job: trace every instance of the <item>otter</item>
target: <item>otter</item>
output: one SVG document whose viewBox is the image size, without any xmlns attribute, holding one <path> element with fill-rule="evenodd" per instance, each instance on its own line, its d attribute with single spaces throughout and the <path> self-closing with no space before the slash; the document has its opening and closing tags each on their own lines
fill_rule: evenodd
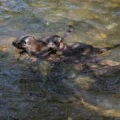
<svg viewBox="0 0 120 120">
<path fill-rule="evenodd" d="M 17 48 L 22 50 L 22 52 L 27 52 L 29 55 L 34 54 L 40 54 L 44 51 L 47 51 L 48 49 L 48 47 L 46 47 L 46 43 L 44 41 L 40 41 L 36 40 L 34 36 L 30 35 L 27 35 L 23 36 L 19 38 L 18 38 L 12 42 L 13 46 Z"/>
<path fill-rule="evenodd" d="M 78 42 L 70 43 L 66 44 L 64 43 L 64 39 L 73 31 L 74 27 L 72 25 L 68 25 L 68 29 L 69 28 L 64 34 L 62 37 L 58 35 L 54 35 L 43 37 L 37 40 L 36 40 L 34 36 L 30 35 L 26 35 L 16 39 L 12 44 L 16 47 L 16 48 L 21 49 L 25 52 L 29 53 L 30 55 L 32 54 L 36 54 L 41 55 L 42 53 L 42 56 L 47 56 L 53 53 L 58 53 L 59 51 L 60 55 L 70 55 L 72 54 L 73 55 L 77 53 L 83 54 L 87 55 L 95 53 L 95 54 L 102 53 L 115 48 L 120 46 L 120 44 L 113 45 L 112 47 L 98 48 L 94 47 L 94 46 Z"/>
<path fill-rule="evenodd" d="M 50 54 L 53 53 L 54 53 L 59 50 L 62 43 L 64 39 L 68 36 L 70 32 L 72 32 L 73 27 L 71 25 L 67 26 L 69 27 L 68 31 L 64 33 L 64 35 L 62 37 L 57 35 L 54 35 L 43 37 L 37 40 L 36 38 L 35 40 L 35 37 L 31 35 L 26 35 L 18 38 L 12 42 L 12 45 L 17 48 L 22 50 L 22 52 L 27 52 L 29 55 L 34 54 L 41 55 L 42 53 L 44 57 L 45 54 L 45 56 Z"/>
<path fill-rule="evenodd" d="M 98 48 L 88 44 L 77 42 L 64 44 L 63 42 L 61 43 L 60 44 L 59 49 L 60 47 L 59 51 L 60 49 L 61 54 L 66 55 L 74 55 L 79 53 L 80 54 L 86 55 L 95 54 L 100 54 L 108 51 L 109 50 L 119 47 L 120 47 L 120 44 L 116 44 L 110 47 Z"/>
<path fill-rule="evenodd" d="M 40 40 L 45 42 L 48 48 L 55 52 L 58 51 L 60 51 L 62 49 L 63 45 L 63 40 L 70 35 L 71 31 L 72 32 L 74 28 L 72 25 L 68 25 L 68 30 L 62 35 L 64 36 L 54 35 L 53 35 L 45 37 L 40 38 Z"/>
</svg>

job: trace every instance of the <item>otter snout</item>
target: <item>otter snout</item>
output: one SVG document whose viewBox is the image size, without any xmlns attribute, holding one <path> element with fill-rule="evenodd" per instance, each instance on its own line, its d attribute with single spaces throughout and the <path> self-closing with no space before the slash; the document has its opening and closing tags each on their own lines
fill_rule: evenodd
<svg viewBox="0 0 120 120">
<path fill-rule="evenodd" d="M 12 45 L 17 48 L 20 49 L 24 49 L 23 44 L 22 43 L 17 41 L 18 40 L 16 40 L 12 42 Z"/>
<path fill-rule="evenodd" d="M 49 42 L 47 46 L 49 50 L 50 49 L 53 50 L 57 50 L 58 49 L 56 44 L 53 42 Z"/>
</svg>

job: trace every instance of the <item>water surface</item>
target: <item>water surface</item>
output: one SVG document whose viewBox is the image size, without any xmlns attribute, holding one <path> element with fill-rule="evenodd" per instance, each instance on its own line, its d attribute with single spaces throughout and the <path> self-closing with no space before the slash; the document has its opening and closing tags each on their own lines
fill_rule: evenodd
<svg viewBox="0 0 120 120">
<path fill-rule="evenodd" d="M 45 35 L 56 34 L 61 35 L 67 30 L 66 25 L 71 24 L 75 27 L 74 32 L 65 41 L 66 43 L 73 42 L 81 42 L 93 45 L 97 47 L 103 47 L 110 46 L 116 44 L 120 42 L 120 37 L 119 33 L 120 27 L 120 0 L 65 0 L 67 1 L 61 0 L 45 0 L 0 0 L 0 68 L 0 118 L 6 120 L 114 120 L 119 120 L 120 118 L 108 116 L 102 114 L 89 109 L 85 107 L 80 104 L 78 104 L 79 98 L 76 98 L 75 95 L 79 96 L 85 99 L 85 101 L 92 105 L 102 108 L 102 110 L 120 110 L 120 72 L 114 73 L 108 76 L 97 78 L 95 78 L 89 74 L 75 69 L 76 67 L 74 61 L 72 62 L 50 63 L 44 60 L 40 60 L 36 63 L 32 63 L 26 58 L 22 60 L 17 61 L 18 54 L 11 44 L 14 39 L 22 35 L 28 34 L 32 34 L 39 38 Z M 119 55 L 120 48 L 115 49 L 110 51 L 105 54 L 101 55 L 102 59 L 112 60 L 120 63 L 120 53 Z"/>
</svg>

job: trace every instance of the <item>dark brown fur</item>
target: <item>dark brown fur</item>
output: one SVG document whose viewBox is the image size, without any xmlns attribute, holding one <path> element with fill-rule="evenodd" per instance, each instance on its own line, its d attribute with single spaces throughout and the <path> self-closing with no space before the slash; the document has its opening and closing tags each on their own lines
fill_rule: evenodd
<svg viewBox="0 0 120 120">
<path fill-rule="evenodd" d="M 27 52 L 29 55 L 34 54 L 41 54 L 49 51 L 48 50 L 48 49 L 45 42 L 36 40 L 33 36 L 29 35 L 25 35 L 27 36 L 23 36 L 19 38 L 17 38 L 14 42 L 13 40 L 13 44 L 12 42 L 13 46 L 19 49 L 24 50 L 20 53 Z"/>
<path fill-rule="evenodd" d="M 62 45 L 61 52 L 63 54 L 69 55 L 73 54 L 73 55 L 77 53 L 78 55 L 78 53 L 81 54 L 87 55 L 94 54 L 100 54 L 107 51 L 115 48 L 120 47 L 120 44 L 117 44 L 110 47 L 101 48 L 97 48 L 91 45 L 86 44 L 77 42 L 73 43 L 69 43 L 69 44 L 60 43 L 62 44 L 61 47 Z"/>
<path fill-rule="evenodd" d="M 69 36 L 68 35 L 72 30 L 72 26 L 69 26 L 69 28 L 67 32 L 66 31 L 62 37 L 61 37 L 57 35 L 53 35 L 45 37 L 40 38 L 40 40 L 36 40 L 34 36 L 30 35 L 26 35 L 16 39 L 17 40 L 14 40 L 12 44 L 13 44 L 13 46 L 24 51 L 28 52 L 30 54 L 32 53 L 37 54 L 41 54 L 43 51 L 43 53 L 48 52 L 50 53 L 58 51 L 60 49 L 60 45 L 65 38 L 65 37 Z"/>
</svg>

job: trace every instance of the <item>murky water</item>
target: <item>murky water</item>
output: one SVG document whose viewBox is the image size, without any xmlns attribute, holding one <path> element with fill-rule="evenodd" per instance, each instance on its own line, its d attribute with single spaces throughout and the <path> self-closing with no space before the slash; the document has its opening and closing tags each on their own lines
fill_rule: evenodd
<svg viewBox="0 0 120 120">
<path fill-rule="evenodd" d="M 87 70 L 81 72 L 77 66 L 80 64 L 76 64 L 74 61 L 64 62 L 50 63 L 43 59 L 36 62 L 31 63 L 29 59 L 26 58 L 19 61 L 17 59 L 18 54 L 12 46 L 11 43 L 15 38 L 25 34 L 33 34 L 38 38 L 45 35 L 55 34 L 62 35 L 66 29 L 66 24 L 72 24 L 75 28 L 74 32 L 66 39 L 65 43 L 74 42 L 81 42 L 93 45 L 99 47 L 104 47 L 113 45 L 120 42 L 120 0 L 51 0 L 0 0 L 0 119 L 3 120 L 119 120 L 120 112 L 120 71 L 114 72 L 107 76 L 93 77 Z M 101 54 L 102 59 L 112 60 L 120 63 L 120 48 L 116 48 L 102 55 Z M 89 105 L 85 106 L 79 103 L 80 98 L 78 97 L 82 97 Z M 111 115 L 108 113 L 106 113 L 106 110 L 112 110 Z M 97 106 L 96 109 L 92 107 L 90 105 Z M 79 58 L 74 58 L 75 60 Z"/>
</svg>

